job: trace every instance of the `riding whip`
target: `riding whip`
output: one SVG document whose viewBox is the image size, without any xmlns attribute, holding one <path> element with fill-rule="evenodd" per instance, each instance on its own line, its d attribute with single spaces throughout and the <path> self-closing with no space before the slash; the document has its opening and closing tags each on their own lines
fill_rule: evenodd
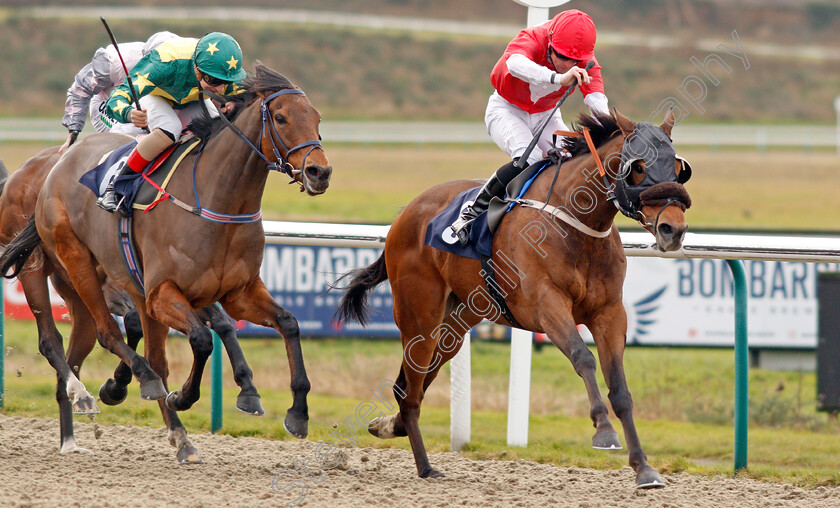
<svg viewBox="0 0 840 508">
<path fill-rule="evenodd" d="M 138 111 L 142 109 L 139 104 L 139 99 L 129 74 L 129 71 L 120 52 L 117 42 L 109 26 L 104 18 L 100 17 L 101 20 L 108 34 L 114 48 L 119 58 L 126 75 L 130 92 L 135 103 L 135 106 Z"/>
<path fill-rule="evenodd" d="M 532 140 L 529 144 L 524 152 L 514 164 L 514 166 L 521 169 L 527 164 L 528 157 L 538 142 L 545 128 L 550 120 L 565 100 L 575 88 L 577 84 L 577 79 L 567 90 L 559 100 L 550 115 L 549 114 L 536 132 Z M 594 66 L 594 61 L 589 60 L 584 70 L 587 71 Z"/>
</svg>

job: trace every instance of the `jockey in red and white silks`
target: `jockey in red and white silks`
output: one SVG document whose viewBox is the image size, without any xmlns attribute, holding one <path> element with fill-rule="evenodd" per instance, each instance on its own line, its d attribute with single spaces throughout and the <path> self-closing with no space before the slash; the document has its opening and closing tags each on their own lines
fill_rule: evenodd
<svg viewBox="0 0 840 508">
<path fill-rule="evenodd" d="M 545 157 L 553 145 L 553 133 L 559 129 L 568 130 L 559 111 L 554 109 L 558 101 L 571 85 L 578 83 L 585 103 L 593 114 L 609 114 L 608 103 L 599 66 L 594 56 L 596 33 L 594 22 L 588 15 L 578 10 L 568 10 L 560 13 L 546 23 L 523 30 L 511 41 L 491 72 L 491 82 L 495 90 L 489 100 L 485 115 L 485 120 L 490 136 L 499 147 L 514 159 L 493 174 L 478 194 L 473 204 L 464 208 L 459 219 L 451 226 L 454 233 L 464 245 L 469 242 L 470 225 L 475 218 L 486 209 L 492 197 L 503 194 L 505 187 L 522 170 L 513 163 L 522 156 L 547 116 L 553 115 L 542 132 L 535 148 L 528 156 L 523 168 Z M 585 67 L 591 59 L 595 65 L 587 71 Z"/>
<path fill-rule="evenodd" d="M 61 154 L 70 146 L 84 127 L 89 112 L 92 126 L 96 132 L 113 132 L 136 136 L 146 131 L 132 125 L 118 122 L 105 113 L 105 104 L 114 88 L 125 81 L 126 75 L 118 54 L 112 44 L 103 48 L 97 49 L 91 62 L 84 66 L 76 75 L 73 83 L 67 91 L 67 96 L 62 124 L 68 131 L 68 138 L 60 149 Z M 173 33 L 164 31 L 153 34 L 146 42 L 130 42 L 119 44 L 119 50 L 128 69 L 132 68 L 139 60 L 164 41 L 178 37 Z"/>
<path fill-rule="evenodd" d="M 553 109 L 560 98 L 574 82 L 571 77 L 578 78 L 585 103 L 592 113 L 609 114 L 608 103 L 601 74 L 601 69 L 594 56 L 596 33 L 594 24 L 589 16 L 578 10 L 563 11 L 546 23 L 521 31 L 510 43 L 491 73 L 491 82 L 495 90 L 488 103 L 485 119 L 491 138 L 512 158 L 522 155 L 538 128 Z M 559 129 L 568 130 L 558 110 L 545 129 L 535 151 L 528 156 L 529 164 L 542 159 L 552 147 L 552 134 Z M 596 64 L 587 73 L 583 70 L 590 59 Z"/>
</svg>

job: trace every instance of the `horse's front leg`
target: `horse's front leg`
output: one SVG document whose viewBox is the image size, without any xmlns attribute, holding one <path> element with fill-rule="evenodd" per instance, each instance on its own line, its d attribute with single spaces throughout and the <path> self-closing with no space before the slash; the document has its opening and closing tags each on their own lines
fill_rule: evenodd
<svg viewBox="0 0 840 508">
<path fill-rule="evenodd" d="M 647 457 L 641 446 L 633 418 L 633 401 L 627 385 L 623 368 L 623 355 L 625 346 L 627 325 L 626 312 L 621 301 L 601 310 L 593 321 L 591 330 L 597 346 L 602 371 L 609 390 L 609 397 L 612 407 L 622 424 L 629 452 L 629 463 L 636 473 L 637 488 L 650 488 L 663 487 L 665 484 L 655 469 L 647 463 Z"/>
<path fill-rule="evenodd" d="M 601 396 L 596 377 L 596 359 L 584 342 L 578 331 L 571 312 L 571 303 L 559 293 L 554 292 L 541 298 L 543 311 L 540 317 L 540 322 L 548 337 L 570 360 L 576 373 L 583 379 L 590 404 L 590 416 L 597 431 L 592 438 L 592 447 L 598 449 L 621 449 L 621 445 L 617 434 L 609 420 L 608 409 Z"/>
<path fill-rule="evenodd" d="M 244 319 L 255 324 L 275 328 L 284 338 L 291 377 L 291 388 L 293 396 L 293 405 L 287 412 L 284 425 L 289 434 L 302 439 L 308 435 L 308 414 L 307 395 L 310 389 L 310 383 L 307 377 L 300 342 L 300 332 L 297 320 L 289 311 L 278 305 L 270 295 L 261 279 L 255 278 L 240 292 L 225 297 L 220 302 L 229 315 L 236 320 Z"/>
<path fill-rule="evenodd" d="M 181 291 L 172 281 L 166 280 L 153 288 L 148 294 L 146 301 L 146 306 L 148 313 L 151 318 L 179 331 L 187 335 L 194 357 L 192 368 L 188 377 L 181 389 L 168 394 L 166 398 L 166 406 L 175 411 L 181 411 L 189 409 L 200 397 L 200 384 L 204 369 L 213 348 L 212 336 L 192 309 L 191 305 Z"/>
<path fill-rule="evenodd" d="M 260 416 L 265 414 L 258 391 L 253 383 L 253 373 L 247 363 L 237 338 L 236 331 L 233 321 L 223 311 L 219 305 L 213 304 L 202 309 L 198 312 L 199 318 L 210 326 L 219 336 L 229 357 L 234 375 L 234 379 L 241 390 L 237 397 L 236 408 L 247 414 Z"/>
<path fill-rule="evenodd" d="M 114 376 L 101 385 L 99 392 L 100 401 L 108 405 L 117 405 L 123 402 L 127 395 L 127 387 L 130 383 L 132 378 L 130 367 L 121 361 L 114 372 Z M 136 351 L 139 341 L 143 338 L 143 334 L 141 321 L 137 308 L 133 308 L 123 316 L 123 321 L 126 333 L 126 340 L 128 345 L 131 349 Z"/>
</svg>

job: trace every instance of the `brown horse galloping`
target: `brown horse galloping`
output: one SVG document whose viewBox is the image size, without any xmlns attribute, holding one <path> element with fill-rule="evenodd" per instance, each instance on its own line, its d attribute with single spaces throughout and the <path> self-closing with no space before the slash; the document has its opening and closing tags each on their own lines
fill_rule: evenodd
<svg viewBox="0 0 840 508">
<path fill-rule="evenodd" d="M 614 117 L 581 117 L 578 132 L 588 129 L 593 141 L 567 140 L 565 144 L 573 157 L 558 168 L 551 166 L 541 173 L 522 197 L 532 201 L 526 206 L 517 206 L 505 216 L 494 236 L 491 263 L 497 274 L 497 286 L 514 318 L 526 330 L 545 333 L 571 361 L 576 372 L 583 378 L 591 405 L 590 414 L 596 429 L 592 445 L 597 448 L 620 448 L 618 437 L 611 424 L 595 378 L 596 361 L 576 329 L 578 323 L 586 324 L 594 336 L 612 407 L 622 424 L 638 487 L 656 487 L 664 485 L 656 470 L 648 464 L 633 421 L 633 406 L 623 369 L 627 322 L 621 295 L 627 262 L 619 234 L 613 223 L 619 201 L 622 212 L 643 220 L 643 225 L 655 235 L 657 247 L 664 251 L 679 249 L 687 227 L 684 212 L 691 202 L 682 184 L 690 171 L 674 153 L 669 136 L 674 119 L 670 113 L 661 127 L 635 123 L 614 111 Z M 460 193 L 477 185 L 476 181 L 457 181 L 437 185 L 418 196 L 397 216 L 387 236 L 384 253 L 374 264 L 348 274 L 351 278 L 337 315 L 364 323 L 368 291 L 388 279 L 393 290 L 395 322 L 400 329 L 404 353 L 401 369 L 394 389 L 400 412 L 372 421 L 368 431 L 380 438 L 408 436 L 420 477 L 442 476 L 429 463 L 418 422 L 424 392 L 439 373 L 441 366 L 459 351 L 464 334 L 483 319 L 511 325 L 487 294 L 479 261 L 438 250 L 424 244 L 427 225 Z M 597 160 L 587 147 L 597 145 Z M 604 161 L 604 175 L 599 178 L 600 161 Z"/>
<path fill-rule="evenodd" d="M 95 204 L 95 196 L 78 182 L 83 173 L 96 165 L 104 155 L 126 142 L 123 136 L 104 134 L 90 136 L 68 151 L 49 174 L 38 199 L 34 220 L 9 244 L 0 261 L 3 273 L 13 266 L 18 273 L 33 250 L 41 249 L 56 267 L 61 265 L 94 321 L 98 342 L 128 365 L 140 382 L 141 398 L 158 400 L 180 462 L 201 461 L 174 410 L 186 410 L 198 399 L 201 375 L 212 348 L 212 337 L 194 311 L 218 301 L 231 317 L 274 328 L 284 337 L 290 367 L 293 402 L 283 424 L 292 435 L 302 438 L 308 434 L 308 408 L 306 399 L 310 386 L 305 370 L 296 318 L 273 300 L 259 277 L 265 237 L 258 213 L 267 177 L 266 163 L 287 173 L 311 196 L 327 191 L 332 169 L 319 141 L 320 115 L 303 93 L 284 77 L 260 64 L 255 74 L 247 79 L 232 124 L 237 129 L 226 129 L 220 120 L 199 156 L 191 154 L 181 164 L 186 168 L 194 167 L 194 173 L 183 169 L 174 174 L 166 190 L 182 202 L 191 200 L 195 182 L 195 207 L 190 214 L 172 203 L 162 203 L 150 213 L 135 215 L 133 226 L 135 245 L 143 269 L 145 296 L 135 288 L 121 258 L 116 230 L 119 217 L 102 211 Z M 130 293 L 141 315 L 148 361 L 126 345 L 106 305 L 96 272 L 99 265 L 116 284 Z M 167 396 L 165 342 L 170 327 L 187 335 L 194 354 L 193 368 L 183 387 Z M 247 223 L 215 222 L 207 217 L 251 217 Z"/>
<path fill-rule="evenodd" d="M 56 398 L 58 402 L 62 453 L 88 451 L 77 446 L 73 437 L 72 414 L 95 414 L 99 411 L 93 398 L 78 380 L 82 364 L 96 342 L 95 330 L 92 318 L 60 267 L 57 275 L 49 259 L 42 258 L 42 263 L 32 263 L 19 274 L 20 283 L 36 322 L 39 336 L 39 350 L 57 372 Z M 57 146 L 43 150 L 29 159 L 10 177 L 0 180 L 0 246 L 6 246 L 26 225 L 27 221 L 34 213 L 38 195 L 48 174 L 60 157 Z M 199 318 L 219 334 L 231 361 L 235 380 L 241 388 L 236 404 L 236 408 L 248 414 L 264 414 L 258 393 L 252 382 L 252 373 L 239 346 L 234 324 L 215 304 L 198 311 Z M 139 315 L 130 296 L 106 278 L 103 284 L 103 290 L 110 312 L 123 317 L 128 345 L 135 350 L 142 336 L 142 327 Z M 121 361 L 113 376 L 100 387 L 99 394 L 102 403 L 115 406 L 125 400 L 132 375 L 129 367 Z M 69 342 L 70 347 L 65 355 L 62 337 L 55 324 L 47 283 L 48 276 L 52 279 L 56 290 L 67 304 L 73 325 Z"/>
</svg>

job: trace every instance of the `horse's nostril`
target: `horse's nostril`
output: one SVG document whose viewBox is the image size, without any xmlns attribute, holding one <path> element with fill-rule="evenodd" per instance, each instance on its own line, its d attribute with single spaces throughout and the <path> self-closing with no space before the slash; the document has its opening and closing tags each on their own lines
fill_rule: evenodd
<svg viewBox="0 0 840 508">
<path fill-rule="evenodd" d="M 663 224 L 659 226 L 658 231 L 659 229 L 659 234 L 664 237 L 670 237 L 672 236 L 674 232 L 674 228 L 671 226 L 667 224 Z"/>
<path fill-rule="evenodd" d="M 315 166 L 307 166 L 305 170 L 307 176 L 311 178 L 312 179 L 317 179 L 321 173 L 319 167 Z"/>
</svg>

